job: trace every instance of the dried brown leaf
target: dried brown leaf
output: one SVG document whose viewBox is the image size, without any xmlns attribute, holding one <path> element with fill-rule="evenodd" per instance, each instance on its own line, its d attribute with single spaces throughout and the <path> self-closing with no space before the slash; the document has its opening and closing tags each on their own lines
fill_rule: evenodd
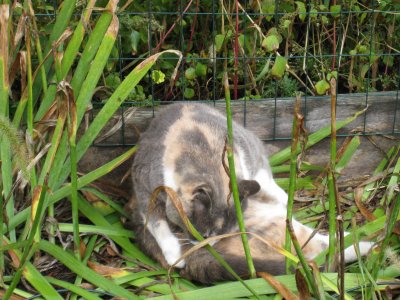
<svg viewBox="0 0 400 300">
<path fill-rule="evenodd" d="M 125 121 L 131 119 L 133 115 L 137 110 L 139 108 L 135 107 L 131 107 L 124 111 L 123 115 L 118 117 L 117 120 L 117 121 L 112 128 L 111 128 L 105 133 L 96 139 L 96 143 L 99 143 L 103 141 L 114 134 L 115 133 L 122 127 Z"/>
<path fill-rule="evenodd" d="M 366 208 L 362 202 L 362 197 L 364 190 L 363 188 L 356 188 L 354 192 L 354 198 L 356 205 L 361 213 L 368 221 L 372 221 L 376 219 L 376 217 Z"/>
<path fill-rule="evenodd" d="M 37 208 L 39 203 L 40 197 L 42 190 L 42 186 L 40 185 L 38 185 L 34 188 L 31 207 L 31 222 L 33 223 L 35 217 L 37 212 Z"/>
<path fill-rule="evenodd" d="M 124 268 L 119 268 L 102 265 L 94 263 L 95 262 L 88 261 L 88 267 L 92 269 L 92 270 L 101 275 L 107 277 L 118 277 L 126 275 L 128 272 L 123 269 Z"/>
<path fill-rule="evenodd" d="M 299 297 L 290 291 L 284 284 L 280 282 L 273 276 L 267 273 L 263 272 L 257 272 L 257 276 L 261 277 L 269 283 L 281 296 L 287 300 L 297 300 L 300 298 Z"/>
<path fill-rule="evenodd" d="M 298 288 L 299 296 L 300 300 L 306 300 L 311 299 L 311 296 L 307 282 L 303 275 L 298 268 L 297 270 L 296 268 L 295 276 L 296 284 L 297 290 Z"/>
<path fill-rule="evenodd" d="M 5 73 L 3 74 L 4 78 L 4 82 L 7 87 L 9 85 L 8 70 L 7 71 L 8 66 L 9 52 L 9 45 L 8 41 L 9 33 L 8 35 L 9 29 L 9 16 L 10 14 L 9 9 L 9 5 L 7 4 L 4 4 L 0 5 L 0 59 L 2 59 L 5 70 L 0 70 L 0 71 Z"/>
<path fill-rule="evenodd" d="M 22 300 L 26 299 L 26 298 L 16 295 L 11 295 L 9 299 L 12 300 Z M 0 290 L 0 299 L 3 299 L 4 296 L 6 291 L 1 289 Z"/>
</svg>

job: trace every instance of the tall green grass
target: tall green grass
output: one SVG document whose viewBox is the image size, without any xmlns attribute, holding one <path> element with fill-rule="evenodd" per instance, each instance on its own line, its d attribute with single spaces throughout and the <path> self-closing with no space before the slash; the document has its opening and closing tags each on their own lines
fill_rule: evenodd
<svg viewBox="0 0 400 300">
<path fill-rule="evenodd" d="M 0 286 L 4 290 L 3 299 L 9 299 L 14 295 L 31 298 L 36 293 L 45 299 L 65 299 L 62 289 L 70 291 L 73 298 L 100 299 L 105 292 L 129 300 L 156 294 L 162 299 L 190 299 L 209 298 L 216 299 L 266 297 L 280 293 L 262 278 L 221 284 L 207 287 L 188 282 L 176 273 L 169 274 L 141 252 L 134 243 L 132 232 L 124 229 L 119 219 L 124 209 L 91 184 L 129 159 L 136 151 L 135 147 L 100 167 L 85 175 L 79 174 L 76 166 L 95 139 L 132 90 L 165 53 L 181 56 L 180 51 L 168 50 L 151 56 L 136 66 L 125 78 L 96 115 L 87 130 L 78 137 L 77 130 L 81 125 L 88 105 L 100 81 L 118 34 L 119 23 L 116 15 L 118 0 L 111 0 L 101 9 L 99 18 L 92 17 L 95 1 L 88 1 L 80 22 L 70 22 L 77 1 L 63 1 L 51 32 L 39 40 L 30 39 L 38 25 L 35 20 L 35 7 L 27 0 L 21 9 L 30 22 L 23 31 L 23 36 L 16 48 L 11 47 L 18 21 L 10 23 L 10 18 L 23 18 L 18 14 L 14 14 L 13 7 L 7 4 L 0 5 L 0 125 L 1 187 L 0 206 L 5 209 L 0 215 Z M 374 251 L 369 258 L 373 263 L 338 274 L 320 272 L 302 258 L 301 249 L 294 241 L 299 259 L 290 254 L 286 254 L 298 272 L 305 272 L 306 286 L 317 299 L 340 293 L 335 284 L 338 278 L 346 277 L 342 292 L 347 300 L 360 293 L 349 289 L 368 287 L 370 295 L 386 287 L 382 280 L 391 280 L 400 275 L 400 268 L 385 258 L 384 250 L 390 247 L 398 250 L 399 242 L 393 232 L 399 217 L 399 197 L 398 190 L 400 163 L 399 154 L 400 146 L 391 150 L 379 166 L 371 181 L 359 187 L 364 203 L 376 195 L 376 189 L 385 186 L 385 200 L 371 212 L 376 218 L 354 230 L 343 240 L 345 248 L 361 237 L 371 237 L 383 232 L 380 252 Z M 290 202 L 296 190 L 303 187 L 314 191 L 327 182 L 331 187 L 325 197 L 333 197 L 329 203 L 337 201 L 337 195 L 332 195 L 334 179 L 351 159 L 359 144 L 359 138 L 355 137 L 343 147 L 341 156 L 336 157 L 336 146 L 332 148 L 331 168 L 328 173 L 323 168 L 302 162 L 300 170 L 321 172 L 321 176 L 296 178 L 297 155 L 328 136 L 335 130 L 329 126 L 309 135 L 303 150 L 294 138 L 292 146 L 271 156 L 270 161 L 276 172 L 290 172 L 290 178 L 282 178 L 276 181 L 289 188 Z M 9 80 L 10 67 L 18 55 L 9 49 L 15 49 L 26 57 L 26 63 L 20 73 L 26 82 L 14 109 L 9 102 L 10 87 Z M 39 258 L 45 255 L 54 258 L 62 268 L 69 269 L 73 275 L 73 279 L 53 278 L 40 273 Z M 45 234 L 46 217 L 55 217 L 55 207 L 65 199 L 71 200 L 71 219 L 59 224 L 50 224 L 49 234 Z M 94 266 L 93 260 L 100 251 L 106 248 L 111 253 L 116 250 L 122 267 Z M 291 204 L 287 213 L 307 220 L 323 213 L 329 207 L 317 201 L 311 209 L 304 209 L 295 213 Z M 228 155 L 236 206 L 238 202 L 233 160 L 230 151 L 234 144 L 234 137 L 229 125 Z M 300 283 L 302 275 L 289 274 L 275 278 L 289 290 L 297 293 L 296 281 Z M 250 273 L 256 276 L 250 252 L 246 243 L 245 224 L 238 208 L 238 216 Z M 55 237 L 56 232 L 73 234 L 72 245 L 65 250 Z M 352 122 L 361 112 L 349 118 L 336 122 L 336 131 Z M 355 206 L 343 213 L 345 227 L 350 224 Z M 227 117 L 231 123 L 229 81 L 226 85 Z M 89 202 L 88 193 L 101 201 L 103 209 Z M 19 132 L 27 133 L 32 141 L 28 146 Z M 24 291 L 25 285 L 21 283 L 22 277 L 35 291 Z M 315 260 L 319 264 L 326 262 L 326 252 Z M 92 291 L 79 286 L 82 282 L 91 283 Z M 14 191 L 24 188 L 24 198 Z M 90 34 L 86 31 L 88 22 L 93 26 Z M 17 170 L 22 170 L 21 180 L 17 180 Z M 356 196 L 350 193 L 346 197 L 352 200 Z M 28 156 L 32 161 L 28 169 Z M 230 265 L 224 266 L 233 272 Z M 331 238 L 337 232 L 331 231 Z M 302 268 L 298 268 L 300 258 Z M 207 246 L 217 257 L 214 250 Z"/>
</svg>

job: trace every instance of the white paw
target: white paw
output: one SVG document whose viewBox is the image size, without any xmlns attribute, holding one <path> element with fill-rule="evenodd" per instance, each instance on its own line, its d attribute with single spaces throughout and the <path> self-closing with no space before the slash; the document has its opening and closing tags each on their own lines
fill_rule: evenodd
<svg viewBox="0 0 400 300">
<path fill-rule="evenodd" d="M 181 256 L 181 249 L 179 241 L 174 235 L 171 231 L 166 221 L 164 220 L 158 220 L 157 222 L 148 224 L 148 228 L 151 233 L 156 240 L 158 244 L 161 249 L 165 259 L 170 266 L 174 265 L 174 264 Z M 178 268 L 183 268 L 185 265 L 185 261 L 183 260 L 178 263 L 174 266 Z"/>
<path fill-rule="evenodd" d="M 176 251 L 171 251 L 174 249 L 169 249 L 163 253 L 165 258 L 167 262 L 170 266 L 174 265 L 175 262 L 181 257 L 181 253 Z M 182 259 L 175 265 L 175 267 L 180 268 L 184 268 L 185 266 L 185 261 L 186 260 Z"/>
</svg>

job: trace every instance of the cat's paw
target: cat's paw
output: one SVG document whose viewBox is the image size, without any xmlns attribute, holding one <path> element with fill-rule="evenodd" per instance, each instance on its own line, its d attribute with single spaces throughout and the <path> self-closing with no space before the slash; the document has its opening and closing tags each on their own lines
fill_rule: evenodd
<svg viewBox="0 0 400 300">
<path fill-rule="evenodd" d="M 185 261 L 184 259 L 180 260 L 177 264 L 174 265 L 175 262 L 181 257 L 181 255 L 180 251 L 173 251 L 177 249 L 168 249 L 163 253 L 168 265 L 172 266 L 173 265 L 177 268 L 184 268 L 185 266 Z"/>
</svg>

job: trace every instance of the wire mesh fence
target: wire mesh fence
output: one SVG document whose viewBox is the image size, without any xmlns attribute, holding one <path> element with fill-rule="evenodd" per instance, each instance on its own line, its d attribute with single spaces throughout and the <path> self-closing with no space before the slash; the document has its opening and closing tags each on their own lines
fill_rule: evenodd
<svg viewBox="0 0 400 300">
<path fill-rule="evenodd" d="M 224 101 L 223 73 L 228 72 L 231 95 L 235 101 L 235 117 L 247 127 L 268 126 L 260 135 L 263 140 L 289 139 L 291 107 L 296 95 L 302 94 L 303 110 L 310 132 L 329 122 L 329 82 L 331 77 L 337 78 L 337 91 L 338 119 L 344 118 L 368 106 L 367 110 L 354 126 L 356 132 L 348 130 L 342 134 L 398 134 L 400 130 L 400 25 L 400 3 L 396 1 L 321 1 L 260 0 L 256 1 L 193 0 L 189 1 L 176 0 L 146 1 L 120 1 L 118 15 L 120 26 L 118 39 L 103 79 L 103 87 L 93 96 L 94 111 L 105 102 L 110 91 L 114 90 L 133 67 L 150 55 L 165 49 L 179 49 L 185 58 L 179 68 L 179 76 L 172 83 L 169 79 L 178 60 L 175 56 L 165 56 L 155 66 L 152 71 L 132 92 L 120 111 L 122 125 L 120 145 L 130 144 L 124 137 L 126 113 L 132 107 L 139 107 L 132 116 L 155 114 L 160 105 L 180 101 L 203 101 L 220 107 Z M 39 2 L 39 17 L 50 21 L 56 17 L 57 1 Z M 107 1 L 98 1 L 98 7 L 104 7 Z M 78 6 L 84 7 L 84 2 L 78 2 Z M 261 119 L 269 119 L 264 124 Z"/>
</svg>

